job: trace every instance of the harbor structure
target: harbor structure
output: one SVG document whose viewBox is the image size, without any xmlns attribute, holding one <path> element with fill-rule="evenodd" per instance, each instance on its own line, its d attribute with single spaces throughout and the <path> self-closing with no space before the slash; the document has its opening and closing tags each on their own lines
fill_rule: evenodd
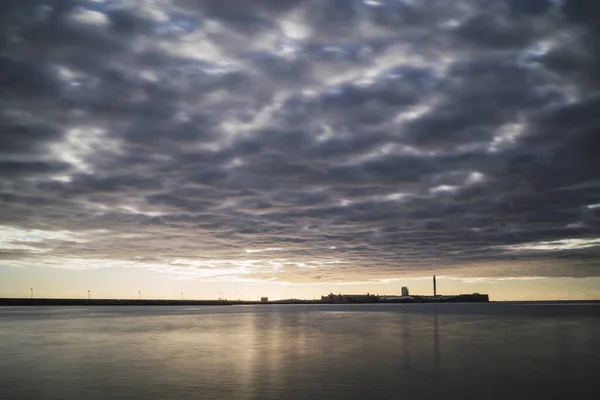
<svg viewBox="0 0 600 400">
<path fill-rule="evenodd" d="M 371 303 L 378 302 L 381 296 L 368 293 L 366 294 L 340 294 L 336 295 L 331 292 L 329 295 L 321 297 L 321 301 L 327 303 Z"/>
<path fill-rule="evenodd" d="M 457 302 L 482 303 L 489 302 L 489 295 L 480 293 L 449 295 L 438 295 L 436 277 L 434 274 L 433 279 L 433 295 L 410 295 L 408 287 L 401 287 L 401 295 L 357 294 L 332 294 L 321 296 L 320 300 L 309 300 L 293 299 L 269 301 L 269 298 L 265 296 L 253 301 L 229 301 L 221 297 L 217 300 L 184 300 L 182 291 L 180 300 L 141 300 L 141 291 L 138 291 L 138 299 L 91 299 L 91 293 L 88 289 L 88 299 L 37 298 L 33 297 L 33 288 L 30 288 L 30 298 L 0 298 L 0 306 L 8 306 L 27 305 L 31 306 L 46 305 L 58 306 L 95 305 L 101 306 L 116 305 L 228 305 L 251 304 L 323 304 L 374 303 L 453 303 Z M 224 296 L 221 291 L 219 296 Z"/>
<path fill-rule="evenodd" d="M 437 293 L 437 279 L 434 274 L 432 278 L 433 284 L 433 295 L 410 295 L 408 287 L 401 287 L 401 296 L 395 295 L 374 295 L 369 293 L 365 295 L 347 294 L 338 294 L 336 295 L 332 293 L 326 296 L 321 296 L 321 302 L 326 303 L 430 303 L 463 302 L 489 302 L 489 296 L 486 294 L 474 293 L 470 294 L 448 295 L 442 295 Z"/>
</svg>

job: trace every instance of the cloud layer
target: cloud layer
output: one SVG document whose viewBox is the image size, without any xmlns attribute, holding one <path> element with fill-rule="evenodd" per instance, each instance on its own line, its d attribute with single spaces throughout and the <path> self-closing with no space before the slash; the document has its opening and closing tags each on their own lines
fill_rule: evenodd
<svg viewBox="0 0 600 400">
<path fill-rule="evenodd" d="M 3 265 L 41 265 L 83 268 L 116 265 L 172 270 L 208 278 L 299 282 L 372 280 L 439 269 L 465 276 L 600 276 L 600 51 L 600 7 L 595 0 L 455 0 L 245 0 L 97 0 L 81 1 L 3 0 L 0 5 L 0 260 Z"/>
</svg>

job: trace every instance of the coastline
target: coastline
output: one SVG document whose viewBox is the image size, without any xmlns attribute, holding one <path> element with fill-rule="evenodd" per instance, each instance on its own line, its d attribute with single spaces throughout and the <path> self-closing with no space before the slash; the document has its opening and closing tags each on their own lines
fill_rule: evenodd
<svg viewBox="0 0 600 400">
<path fill-rule="evenodd" d="M 264 305 L 291 304 L 337 304 L 341 305 L 348 304 L 411 304 L 434 303 L 488 303 L 489 299 L 487 295 L 472 296 L 473 295 L 460 295 L 453 297 L 436 298 L 424 296 L 414 296 L 407 299 L 389 300 L 377 299 L 369 301 L 352 301 L 336 302 L 320 300 L 302 300 L 296 299 L 261 301 L 235 300 L 227 300 L 211 299 L 207 300 L 141 299 L 85 299 L 63 298 L 0 298 L 0 306 L 219 306 L 242 305 Z"/>
</svg>

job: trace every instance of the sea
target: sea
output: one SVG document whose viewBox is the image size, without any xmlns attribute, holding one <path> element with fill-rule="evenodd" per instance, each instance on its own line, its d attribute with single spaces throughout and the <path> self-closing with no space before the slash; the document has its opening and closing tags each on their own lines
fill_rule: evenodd
<svg viewBox="0 0 600 400">
<path fill-rule="evenodd" d="M 498 303 L 481 304 L 254 305 L 187 307 L 182 306 L 0 307 L 0 400 L 52 399 L 68 400 L 123 399 L 416 399 L 600 399 L 600 303 Z"/>
</svg>

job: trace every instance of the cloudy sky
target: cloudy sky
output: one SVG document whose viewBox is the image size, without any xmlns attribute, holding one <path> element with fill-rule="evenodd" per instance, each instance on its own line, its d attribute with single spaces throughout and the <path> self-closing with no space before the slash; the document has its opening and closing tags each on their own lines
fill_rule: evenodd
<svg viewBox="0 0 600 400">
<path fill-rule="evenodd" d="M 600 297 L 600 2 L 593 0 L 4 0 L 0 1 L 0 277 L 0 295 L 26 296 L 33 285 L 41 296 L 78 296 L 90 289 L 105 296 L 137 296 L 138 289 L 153 297 L 175 296 L 180 290 L 212 297 L 221 292 L 307 297 L 332 291 L 397 291 L 404 284 L 429 292 L 429 274 L 444 276 L 451 291 L 489 291 L 498 298 Z"/>
</svg>

